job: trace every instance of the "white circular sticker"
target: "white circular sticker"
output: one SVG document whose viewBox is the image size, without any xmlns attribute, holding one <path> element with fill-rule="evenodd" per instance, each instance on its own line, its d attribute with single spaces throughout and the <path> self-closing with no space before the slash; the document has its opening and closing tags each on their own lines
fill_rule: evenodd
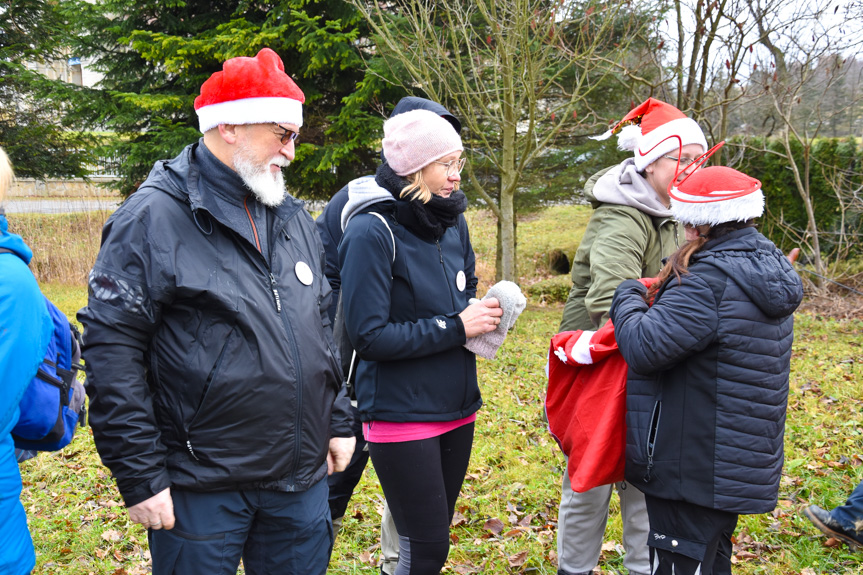
<svg viewBox="0 0 863 575">
<path fill-rule="evenodd" d="M 459 291 L 464 291 L 466 286 L 466 276 L 464 271 L 460 270 L 457 275 L 456 280 L 456 285 Z"/>
<path fill-rule="evenodd" d="M 311 269 L 308 264 L 302 261 L 296 263 L 295 268 L 295 273 L 300 282 L 307 286 L 311 285 L 313 282 L 313 274 Z"/>
</svg>

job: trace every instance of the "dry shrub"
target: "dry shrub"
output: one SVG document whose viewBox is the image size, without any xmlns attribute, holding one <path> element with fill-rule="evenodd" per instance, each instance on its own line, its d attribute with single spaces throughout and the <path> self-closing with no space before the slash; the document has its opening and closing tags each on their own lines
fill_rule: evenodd
<svg viewBox="0 0 863 575">
<path fill-rule="evenodd" d="M 107 210 L 58 214 L 8 214 L 10 232 L 20 234 L 35 254 L 29 266 L 39 282 L 55 282 L 70 285 L 86 285 L 89 272 L 98 254 L 102 228 L 111 212 Z"/>
</svg>

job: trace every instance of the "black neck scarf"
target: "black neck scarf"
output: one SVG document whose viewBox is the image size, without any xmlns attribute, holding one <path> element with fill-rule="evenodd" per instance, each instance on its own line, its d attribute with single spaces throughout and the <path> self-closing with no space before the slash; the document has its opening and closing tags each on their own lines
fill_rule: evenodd
<svg viewBox="0 0 863 575">
<path fill-rule="evenodd" d="M 442 237 L 446 229 L 457 224 L 459 216 L 467 209 L 467 199 L 464 193 L 460 191 L 455 191 L 447 198 L 433 194 L 428 203 L 399 197 L 402 189 L 408 185 L 408 181 L 396 174 L 387 163 L 383 163 L 376 172 L 376 182 L 391 193 L 396 200 L 396 216 L 398 221 L 416 235 L 424 239 L 437 240 Z"/>
</svg>

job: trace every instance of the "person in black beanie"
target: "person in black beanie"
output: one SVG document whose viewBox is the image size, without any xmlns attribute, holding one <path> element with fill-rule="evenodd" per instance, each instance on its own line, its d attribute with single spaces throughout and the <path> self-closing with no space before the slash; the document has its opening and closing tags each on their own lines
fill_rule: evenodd
<svg viewBox="0 0 863 575">
<path fill-rule="evenodd" d="M 470 338 L 495 330 L 503 313 L 494 298 L 469 305 L 476 292 L 475 260 L 464 215 L 468 200 L 459 188 L 463 146 L 457 133 L 446 120 L 428 110 L 416 110 L 393 117 L 384 124 L 383 152 L 387 160 L 373 177 L 360 178 L 349 185 L 349 199 L 342 213 L 343 238 L 339 246 L 342 302 L 347 333 L 360 358 L 355 385 L 359 411 L 370 455 L 399 533 L 400 558 L 394 575 L 422 575 L 440 573 L 449 552 L 449 526 L 469 460 L 477 411 L 482 403 L 477 382 L 475 356 L 462 345 Z"/>
</svg>

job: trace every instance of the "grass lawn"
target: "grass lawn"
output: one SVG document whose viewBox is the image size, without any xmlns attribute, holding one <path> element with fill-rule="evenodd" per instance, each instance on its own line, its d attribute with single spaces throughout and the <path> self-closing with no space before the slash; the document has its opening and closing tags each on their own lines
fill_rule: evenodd
<svg viewBox="0 0 863 575">
<path fill-rule="evenodd" d="M 477 421 L 474 449 L 452 531 L 452 548 L 445 572 L 556 574 L 556 523 L 563 459 L 542 418 L 545 378 L 543 373 L 549 338 L 557 329 L 563 305 L 531 303 L 493 362 L 479 359 L 479 375 L 485 401 Z M 829 542 L 798 513 L 809 502 L 828 507 L 839 505 L 863 477 L 863 322 L 797 314 L 786 439 L 786 462 L 779 503 L 774 513 L 741 518 L 736 536 L 736 574 L 780 574 L 863 573 L 862 557 Z M 22 465 L 24 503 L 37 550 L 36 573 L 133 575 L 149 572 L 145 530 L 129 522 L 109 472 L 100 465 L 89 429 L 83 429 L 62 453 L 46 453 Z M 378 538 L 382 494 L 370 465 L 350 504 L 329 570 L 333 574 L 376 573 L 380 553 Z M 558 248 L 572 255 L 590 211 L 579 206 L 548 209 L 519 222 L 520 270 L 531 279 L 547 277 L 543 257 L 549 249 Z M 493 284 L 494 236 L 489 215 L 474 212 L 470 219 L 483 287 Z M 604 574 L 622 570 L 620 520 L 614 497 L 600 568 Z M 86 287 L 44 282 L 43 290 L 70 318 L 86 302 Z"/>
</svg>

